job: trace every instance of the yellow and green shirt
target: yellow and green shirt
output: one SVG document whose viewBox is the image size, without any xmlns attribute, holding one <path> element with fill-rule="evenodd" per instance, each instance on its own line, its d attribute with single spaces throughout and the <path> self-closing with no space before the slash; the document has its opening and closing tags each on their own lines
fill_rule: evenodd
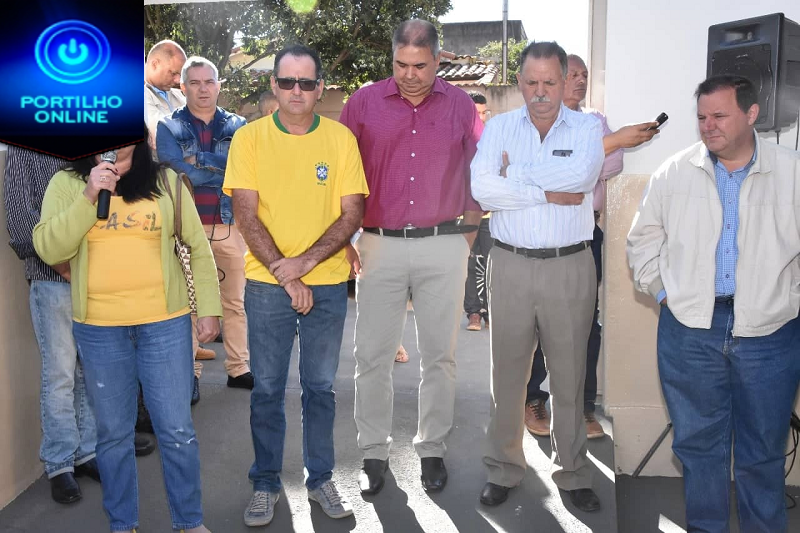
<svg viewBox="0 0 800 533">
<path fill-rule="evenodd" d="M 327 118 L 317 116 L 308 132 L 303 135 L 291 135 L 279 121 L 278 113 L 273 113 L 272 119 L 256 121 L 237 130 L 230 147 L 223 191 L 230 196 L 234 189 L 256 190 L 259 196 L 258 218 L 270 233 L 277 247 L 285 257 L 296 257 L 307 251 L 341 215 L 341 197 L 356 194 L 369 195 L 357 141 L 348 128 Z M 350 268 L 343 249 L 318 265 L 301 280 L 308 285 L 321 285 L 341 283 L 348 279 Z M 276 284 L 276 280 L 256 257 L 248 251 L 245 256 L 245 270 L 247 279 Z"/>
</svg>

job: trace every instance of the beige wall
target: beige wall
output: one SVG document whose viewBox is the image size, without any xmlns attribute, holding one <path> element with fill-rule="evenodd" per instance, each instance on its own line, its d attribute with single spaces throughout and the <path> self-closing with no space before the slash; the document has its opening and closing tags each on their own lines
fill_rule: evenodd
<svg viewBox="0 0 800 533">
<path fill-rule="evenodd" d="M 800 19 L 799 3 L 788 0 L 764 0 L 759 5 L 713 0 L 700 4 L 692 0 L 677 0 L 664 4 L 651 4 L 645 10 L 637 0 L 593 0 L 592 55 L 592 106 L 606 111 L 612 128 L 653 118 L 663 110 L 671 117 L 655 141 L 625 153 L 625 173 L 609 182 L 605 227 L 604 280 L 604 303 L 605 411 L 613 417 L 616 473 L 631 474 L 667 424 L 667 415 L 660 388 L 656 360 L 657 307 L 652 298 L 635 291 L 625 255 L 625 240 L 649 175 L 667 157 L 698 140 L 693 90 L 705 75 L 708 25 L 782 11 L 793 20 Z M 679 465 L 671 450 L 671 433 L 650 461 L 642 475 L 680 475 Z M 652 39 L 653 27 L 677 29 L 681 36 L 677 39 Z M 789 484 L 800 485 L 800 469 L 796 465 L 788 479 Z M 795 129 L 782 131 L 781 139 L 794 139 Z M 761 135 L 774 141 L 775 135 Z"/>
<path fill-rule="evenodd" d="M 8 245 L 5 210 L 3 208 L 0 227 L 0 293 L 4 296 L 0 302 L 0 429 L 0 508 L 4 507 L 42 474 L 43 469 L 38 457 L 40 439 L 39 400 L 40 370 L 40 358 L 31 323 L 28 300 L 29 291 L 25 279 L 23 262 L 19 260 Z M 0 144 L 0 177 L 5 169 L 6 147 Z"/>
</svg>

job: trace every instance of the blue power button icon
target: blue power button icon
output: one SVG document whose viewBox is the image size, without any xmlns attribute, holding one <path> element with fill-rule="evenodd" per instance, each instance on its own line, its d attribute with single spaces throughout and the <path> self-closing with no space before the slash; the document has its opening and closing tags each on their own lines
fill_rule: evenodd
<svg viewBox="0 0 800 533">
<path fill-rule="evenodd" d="M 52 25 L 45 29 L 38 38 L 35 47 L 35 55 L 38 66 L 49 77 L 62 83 L 71 84 L 84 83 L 94 78 L 104 71 L 110 59 L 110 45 L 104 34 L 92 24 L 77 20 L 65 20 Z"/>
</svg>

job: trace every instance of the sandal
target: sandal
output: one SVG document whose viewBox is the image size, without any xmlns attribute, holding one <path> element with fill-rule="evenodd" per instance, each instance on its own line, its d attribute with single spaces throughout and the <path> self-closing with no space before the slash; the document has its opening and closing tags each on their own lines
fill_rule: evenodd
<svg viewBox="0 0 800 533">
<path fill-rule="evenodd" d="M 409 356 L 407 352 L 402 345 L 398 348 L 395 359 L 395 362 L 400 363 L 407 363 L 409 360 Z"/>
</svg>

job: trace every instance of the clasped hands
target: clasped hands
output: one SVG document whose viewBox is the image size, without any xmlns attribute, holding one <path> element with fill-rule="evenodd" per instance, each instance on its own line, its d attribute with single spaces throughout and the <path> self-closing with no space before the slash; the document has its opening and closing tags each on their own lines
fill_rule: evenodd
<svg viewBox="0 0 800 533">
<path fill-rule="evenodd" d="M 548 203 L 569 206 L 581 205 L 585 196 L 585 193 L 555 192 L 546 191 L 544 193 Z M 502 165 L 500 169 L 500 174 L 503 178 L 507 178 L 507 169 L 510 164 L 508 153 L 504 150 L 502 153 Z"/>
<path fill-rule="evenodd" d="M 299 279 L 312 270 L 316 266 L 314 261 L 307 257 L 300 256 L 291 258 L 282 258 L 271 263 L 268 267 L 269 271 L 292 299 L 292 308 L 298 312 L 304 315 L 308 314 L 313 306 L 313 295 L 311 289 Z"/>
</svg>

